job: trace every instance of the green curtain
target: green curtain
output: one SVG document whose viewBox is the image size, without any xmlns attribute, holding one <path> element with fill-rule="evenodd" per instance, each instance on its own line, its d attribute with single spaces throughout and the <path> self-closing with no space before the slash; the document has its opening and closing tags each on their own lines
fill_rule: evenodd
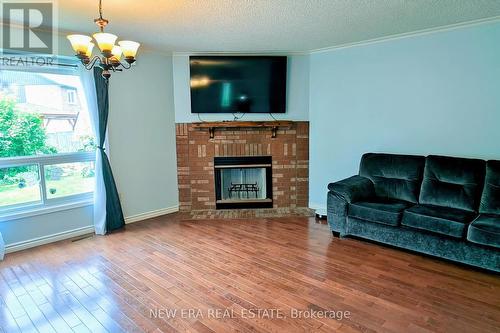
<svg viewBox="0 0 500 333">
<path fill-rule="evenodd" d="M 96 89 L 96 94 L 98 110 L 99 126 L 99 134 L 100 140 L 98 148 L 100 152 L 102 160 L 102 168 L 103 176 L 106 192 L 106 232 L 110 232 L 124 227 L 125 224 L 122 209 L 112 171 L 104 146 L 106 135 L 106 131 L 108 119 L 109 106 L 108 89 L 109 81 L 102 77 L 102 69 L 96 67 L 94 70 L 94 77 Z"/>
</svg>

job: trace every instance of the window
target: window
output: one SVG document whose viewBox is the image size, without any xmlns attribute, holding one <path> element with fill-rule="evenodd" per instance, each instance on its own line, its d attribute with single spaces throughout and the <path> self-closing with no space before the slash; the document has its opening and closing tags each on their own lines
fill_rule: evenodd
<svg viewBox="0 0 500 333">
<path fill-rule="evenodd" d="M 68 104 L 74 105 L 77 104 L 76 101 L 76 91 L 74 90 L 67 90 L 67 100 Z"/>
<path fill-rule="evenodd" d="M 41 203 L 41 193 L 38 186 L 40 179 L 39 166 L 36 164 L 26 165 L 14 167 L 10 167 L 0 169 L 0 176 L 2 176 L 2 183 L 0 186 L 0 207 L 15 205 L 23 205 L 37 203 Z"/>
<path fill-rule="evenodd" d="M 95 143 L 82 84 L 78 69 L 73 66 L 60 66 L 56 68 L 20 68 L 16 67 L 0 68 L 0 215 L 91 199 L 94 185 L 94 173 Z"/>
</svg>

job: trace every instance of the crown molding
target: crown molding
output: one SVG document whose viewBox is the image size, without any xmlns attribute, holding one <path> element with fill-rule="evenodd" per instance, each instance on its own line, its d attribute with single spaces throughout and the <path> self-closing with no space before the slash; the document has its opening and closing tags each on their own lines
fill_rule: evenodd
<svg viewBox="0 0 500 333">
<path fill-rule="evenodd" d="M 379 43 L 396 40 L 426 35 L 436 33 L 456 30 L 458 29 L 493 23 L 500 22 L 500 16 L 496 16 L 487 18 L 471 21 L 464 22 L 420 30 L 411 32 L 403 33 L 387 36 L 356 42 L 321 48 L 315 49 L 308 52 L 309 54 L 313 54 L 332 51 L 335 50 L 343 49 Z"/>
</svg>

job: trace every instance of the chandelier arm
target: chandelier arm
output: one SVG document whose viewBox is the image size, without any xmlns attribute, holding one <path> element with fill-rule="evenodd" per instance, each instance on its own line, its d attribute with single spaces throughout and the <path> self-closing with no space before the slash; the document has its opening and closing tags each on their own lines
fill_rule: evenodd
<svg viewBox="0 0 500 333">
<path fill-rule="evenodd" d="M 84 65 L 85 69 L 90 70 L 96 65 L 97 61 L 100 61 L 100 59 L 97 55 L 92 58 L 92 59 L 88 64 Z"/>
<path fill-rule="evenodd" d="M 130 69 L 132 65 L 126 62 L 124 63 L 119 60 L 116 56 L 113 56 L 108 59 L 111 63 L 113 66 L 113 68 L 117 68 L 121 67 L 125 69 Z"/>
<path fill-rule="evenodd" d="M 132 67 L 131 64 L 130 64 L 126 62 L 124 63 L 125 62 L 120 62 L 120 65 L 125 69 L 130 69 Z"/>
</svg>

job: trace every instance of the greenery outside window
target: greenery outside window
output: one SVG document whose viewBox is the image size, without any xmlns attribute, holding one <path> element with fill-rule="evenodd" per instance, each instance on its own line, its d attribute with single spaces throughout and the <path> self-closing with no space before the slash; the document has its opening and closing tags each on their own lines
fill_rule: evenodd
<svg viewBox="0 0 500 333">
<path fill-rule="evenodd" d="M 0 67 L 0 216 L 14 214 L 69 203 L 91 201 L 94 188 L 95 143 L 85 94 L 77 67 L 71 64 L 64 66 L 56 66 L 49 68 L 32 66 L 28 68 L 20 67 Z"/>
</svg>

